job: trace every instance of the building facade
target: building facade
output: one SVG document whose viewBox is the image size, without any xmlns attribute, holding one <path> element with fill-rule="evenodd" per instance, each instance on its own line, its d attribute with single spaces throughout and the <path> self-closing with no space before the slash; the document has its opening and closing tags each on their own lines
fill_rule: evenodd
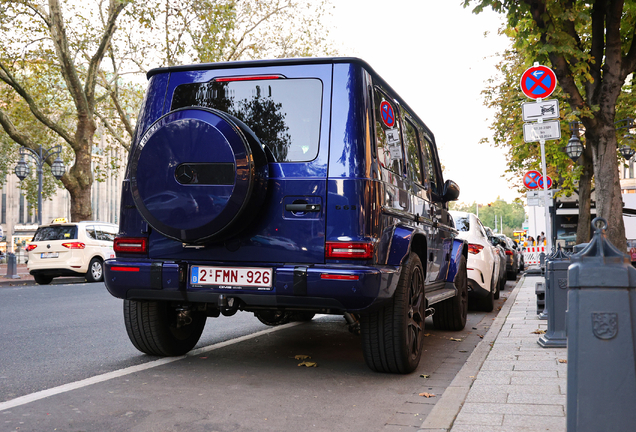
<svg viewBox="0 0 636 432">
<path fill-rule="evenodd" d="M 20 188 L 20 181 L 16 175 L 11 173 L 6 179 L 2 188 L 0 215 L 0 224 L 2 237 L 0 243 L 0 251 L 4 254 L 8 252 L 15 252 L 23 260 L 22 251 L 24 247 L 32 238 L 37 228 L 37 205 L 30 205 Z M 103 138 L 93 151 L 92 170 L 95 174 L 99 167 L 106 167 L 115 162 L 119 165 L 118 169 L 110 170 L 100 181 L 94 180 L 91 191 L 92 199 L 93 220 L 115 223 L 119 223 L 119 215 L 121 188 L 127 154 L 124 149 L 107 149 Z M 51 199 L 42 200 L 42 224 L 48 223 L 57 218 L 65 218 L 71 221 L 71 202 L 70 195 L 66 189 L 60 187 Z M 31 175 L 35 174 L 35 167 L 31 165 Z M 30 157 L 26 159 L 31 164 Z"/>
</svg>

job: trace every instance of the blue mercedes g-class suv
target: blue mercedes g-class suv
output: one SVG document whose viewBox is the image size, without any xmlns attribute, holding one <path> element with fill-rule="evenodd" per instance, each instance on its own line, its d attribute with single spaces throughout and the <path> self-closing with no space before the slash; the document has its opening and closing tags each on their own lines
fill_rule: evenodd
<svg viewBox="0 0 636 432">
<path fill-rule="evenodd" d="M 105 283 L 111 294 L 124 300 L 124 321 L 133 346 L 150 355 L 179 356 L 194 348 L 208 318 L 249 310 L 268 325 L 311 319 L 316 314 L 343 314 L 352 327 L 360 330 L 365 361 L 375 371 L 398 373 L 413 372 L 421 359 L 425 317 L 432 314 L 435 327 L 456 331 L 465 327 L 467 313 L 466 244 L 457 238 L 447 203 L 458 198 L 459 188 L 453 181 L 444 181 L 433 134 L 391 87 L 364 61 L 354 58 L 307 58 L 260 61 L 247 61 L 158 68 L 148 72 L 149 84 L 140 113 L 123 183 L 120 230 L 114 244 L 116 257 L 105 262 Z"/>
</svg>

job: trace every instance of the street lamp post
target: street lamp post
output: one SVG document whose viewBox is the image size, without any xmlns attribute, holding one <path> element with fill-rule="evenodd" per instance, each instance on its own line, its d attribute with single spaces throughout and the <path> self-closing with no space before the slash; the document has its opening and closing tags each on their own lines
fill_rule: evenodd
<svg viewBox="0 0 636 432">
<path fill-rule="evenodd" d="M 38 202 L 37 219 L 38 225 L 42 225 L 42 200 L 43 178 L 43 165 L 50 156 L 58 155 L 51 166 L 51 171 L 53 175 L 57 180 L 61 179 L 65 172 L 65 167 L 63 162 L 59 156 L 62 150 L 62 146 L 58 145 L 48 149 L 43 150 L 41 144 L 38 151 L 25 147 L 21 147 L 19 151 L 21 157 L 15 168 L 15 174 L 21 181 L 29 175 L 29 167 L 25 160 L 24 156 L 31 156 L 34 160 L 37 166 L 38 184 Z"/>
<path fill-rule="evenodd" d="M 631 128 L 635 128 L 634 119 L 626 118 L 615 122 L 615 125 L 622 123 L 626 124 L 623 126 L 616 127 L 616 130 L 624 129 L 624 128 L 628 129 L 628 133 L 624 137 L 622 137 L 628 141 L 624 145 L 620 147 L 619 151 L 626 161 L 630 160 L 636 153 L 636 150 L 629 144 L 634 140 L 634 136 L 629 131 Z"/>
<path fill-rule="evenodd" d="M 568 142 L 566 149 L 566 154 L 571 158 L 573 162 L 576 162 L 583 152 L 584 148 L 579 138 L 579 133 L 581 129 L 578 127 L 580 123 L 576 121 L 570 123 L 570 128 L 572 132 L 572 136 Z"/>
</svg>

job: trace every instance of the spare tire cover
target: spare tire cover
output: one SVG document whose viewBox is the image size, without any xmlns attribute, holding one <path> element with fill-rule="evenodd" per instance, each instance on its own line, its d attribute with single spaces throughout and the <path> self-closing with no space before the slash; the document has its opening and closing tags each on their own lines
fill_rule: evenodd
<svg viewBox="0 0 636 432">
<path fill-rule="evenodd" d="M 200 243 L 217 239 L 243 228 L 246 214 L 255 214 L 265 196 L 268 173 L 266 156 L 259 142 L 244 124 L 227 114 L 217 110 L 204 108 L 185 108 L 170 112 L 155 122 L 144 134 L 135 148 L 131 160 L 131 190 L 136 207 L 152 228 L 169 238 L 190 243 Z M 242 226 L 236 226 L 239 220 Z"/>
</svg>

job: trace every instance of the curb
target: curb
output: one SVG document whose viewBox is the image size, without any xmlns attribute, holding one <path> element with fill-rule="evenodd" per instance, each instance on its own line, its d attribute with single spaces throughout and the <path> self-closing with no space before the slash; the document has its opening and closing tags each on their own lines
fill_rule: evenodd
<svg viewBox="0 0 636 432">
<path fill-rule="evenodd" d="M 495 342 L 506 320 L 526 277 L 525 273 L 519 280 L 486 334 L 473 351 L 464 365 L 444 392 L 422 424 L 417 432 L 445 432 L 450 431 L 456 418 L 460 411 L 474 381 L 491 349 L 491 344 Z"/>
</svg>

